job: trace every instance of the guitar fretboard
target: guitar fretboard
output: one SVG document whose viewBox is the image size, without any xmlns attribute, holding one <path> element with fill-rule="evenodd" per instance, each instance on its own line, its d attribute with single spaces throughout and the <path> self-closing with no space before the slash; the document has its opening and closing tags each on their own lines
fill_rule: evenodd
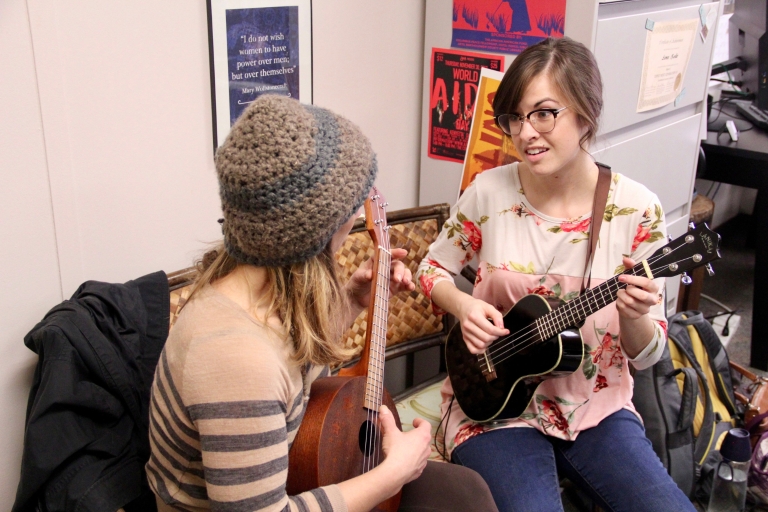
<svg viewBox="0 0 768 512">
<path fill-rule="evenodd" d="M 391 253 L 383 247 L 378 246 L 378 261 L 375 279 L 376 283 L 372 306 L 369 310 L 370 316 L 368 320 L 372 323 L 372 328 L 370 344 L 368 373 L 366 382 L 365 407 L 377 412 L 383 401 L 385 352 L 389 301 L 389 281 L 391 262 Z"/>
<path fill-rule="evenodd" d="M 567 329 L 581 324 L 587 317 L 610 304 L 616 300 L 618 291 L 626 287 L 626 283 L 619 281 L 619 274 L 593 288 L 589 289 L 584 293 L 536 320 L 535 324 L 541 340 L 546 340 L 562 332 Z M 637 275 L 645 275 L 644 265 L 640 263 L 622 274 Z"/>
</svg>

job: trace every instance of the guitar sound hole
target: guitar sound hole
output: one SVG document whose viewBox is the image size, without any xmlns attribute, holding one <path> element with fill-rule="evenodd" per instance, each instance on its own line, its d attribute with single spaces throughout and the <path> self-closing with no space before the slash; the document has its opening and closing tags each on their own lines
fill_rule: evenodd
<svg viewBox="0 0 768 512">
<path fill-rule="evenodd" d="M 379 442 L 375 425 L 370 421 L 365 421 L 360 427 L 358 439 L 360 451 L 364 454 L 365 457 L 370 457 L 374 451 L 377 443 Z"/>
</svg>

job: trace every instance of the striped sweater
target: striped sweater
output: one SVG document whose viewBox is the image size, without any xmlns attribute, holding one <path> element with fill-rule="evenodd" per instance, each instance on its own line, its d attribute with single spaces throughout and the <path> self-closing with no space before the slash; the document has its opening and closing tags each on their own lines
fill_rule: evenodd
<svg viewBox="0 0 768 512">
<path fill-rule="evenodd" d="M 311 382 L 329 373 L 327 367 L 312 367 L 303 380 L 300 367 L 291 361 L 292 345 L 258 322 L 239 306 L 209 285 L 185 306 L 171 332 L 160 358 L 151 392 L 150 421 L 151 457 L 146 467 L 150 485 L 158 497 L 158 510 L 279 511 L 347 511 L 345 502 L 337 486 L 327 486 L 295 496 L 288 496 L 285 491 L 289 450 L 302 420 Z"/>
</svg>

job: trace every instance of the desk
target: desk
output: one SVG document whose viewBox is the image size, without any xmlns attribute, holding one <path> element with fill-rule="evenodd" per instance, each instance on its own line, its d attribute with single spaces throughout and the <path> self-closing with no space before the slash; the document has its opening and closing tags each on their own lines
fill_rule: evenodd
<svg viewBox="0 0 768 512">
<path fill-rule="evenodd" d="M 755 265 L 752 334 L 750 365 L 761 370 L 768 370 L 768 318 L 761 316 L 768 313 L 768 235 L 768 168 L 768 134 L 756 128 L 752 130 L 741 132 L 738 142 L 732 142 L 727 132 L 717 137 L 717 133 L 708 132 L 706 141 L 701 143 L 706 157 L 706 170 L 700 178 L 751 188 L 758 190 L 753 217 L 757 235 L 755 239 Z"/>
</svg>

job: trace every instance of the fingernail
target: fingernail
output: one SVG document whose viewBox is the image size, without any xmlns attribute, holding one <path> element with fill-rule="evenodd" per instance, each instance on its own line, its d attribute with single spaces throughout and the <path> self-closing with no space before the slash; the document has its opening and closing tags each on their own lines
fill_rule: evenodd
<svg viewBox="0 0 768 512">
<path fill-rule="evenodd" d="M 390 412 L 387 406 L 386 405 L 382 405 L 380 408 L 380 414 L 390 414 Z"/>
</svg>

